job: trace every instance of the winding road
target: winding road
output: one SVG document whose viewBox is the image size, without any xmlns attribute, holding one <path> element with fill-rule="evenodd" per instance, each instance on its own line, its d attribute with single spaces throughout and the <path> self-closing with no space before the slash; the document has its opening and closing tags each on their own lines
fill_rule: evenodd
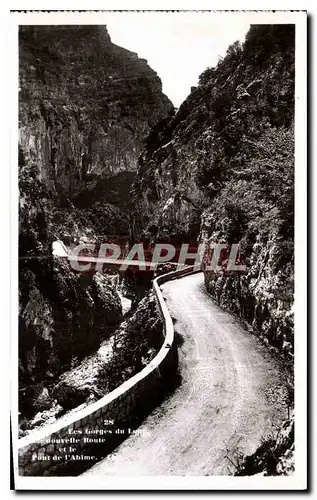
<svg viewBox="0 0 317 500">
<path fill-rule="evenodd" d="M 170 312 L 175 321 L 175 329 L 182 337 L 179 347 L 179 367 L 181 382 L 175 392 L 150 414 L 138 429 L 139 433 L 131 436 L 118 447 L 113 453 L 84 473 L 84 475 L 137 476 L 156 475 L 194 475 L 198 476 L 232 474 L 238 455 L 252 453 L 264 437 L 270 435 L 287 415 L 285 375 L 282 365 L 256 337 L 244 330 L 235 318 L 217 306 L 205 291 L 202 272 L 166 283 L 161 288 Z"/>
</svg>

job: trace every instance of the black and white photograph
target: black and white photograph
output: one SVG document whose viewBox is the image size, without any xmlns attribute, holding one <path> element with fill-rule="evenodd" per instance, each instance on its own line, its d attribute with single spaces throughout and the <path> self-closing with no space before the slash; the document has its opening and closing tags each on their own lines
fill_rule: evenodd
<svg viewBox="0 0 317 500">
<path fill-rule="evenodd" d="M 15 481 L 18 489 L 272 489 L 306 489 L 306 362 L 305 291 L 300 282 L 306 269 L 298 272 L 295 263 L 305 239 L 306 141 L 306 11 L 132 11 L 12 13 L 12 37 L 16 51 L 16 80 L 12 84 L 17 113 L 12 144 L 12 167 L 16 172 L 17 248 L 16 327 L 12 331 L 12 432 Z"/>
</svg>

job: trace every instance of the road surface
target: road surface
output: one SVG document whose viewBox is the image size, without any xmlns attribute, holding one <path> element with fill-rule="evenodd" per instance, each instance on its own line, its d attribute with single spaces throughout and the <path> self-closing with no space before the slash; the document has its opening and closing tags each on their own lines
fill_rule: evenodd
<svg viewBox="0 0 317 500">
<path fill-rule="evenodd" d="M 181 383 L 172 395 L 145 420 L 139 428 L 140 434 L 131 436 L 110 455 L 87 471 L 85 475 L 137 476 L 142 475 L 215 475 L 232 474 L 239 453 L 251 454 L 261 442 L 262 438 L 269 435 L 287 416 L 285 373 L 280 363 L 256 337 L 244 330 L 234 317 L 220 309 L 206 293 L 203 282 L 203 274 L 199 273 L 166 283 L 161 287 L 172 317 L 176 319 L 175 330 L 182 335 L 183 341 L 179 348 L 179 364 Z"/>
</svg>

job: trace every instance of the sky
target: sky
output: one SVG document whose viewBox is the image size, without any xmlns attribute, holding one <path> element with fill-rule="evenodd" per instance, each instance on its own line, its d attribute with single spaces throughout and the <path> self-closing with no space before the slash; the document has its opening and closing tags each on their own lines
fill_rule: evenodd
<svg viewBox="0 0 317 500">
<path fill-rule="evenodd" d="M 229 45 L 237 40 L 244 41 L 249 25 L 248 19 L 242 11 L 240 15 L 230 13 L 200 12 L 167 13 L 163 12 L 135 12 L 121 13 L 116 12 L 108 14 L 105 19 L 112 42 L 137 53 L 140 57 L 146 59 L 151 67 L 157 72 L 163 83 L 163 91 L 178 108 L 190 92 L 191 86 L 197 85 L 199 76 L 207 67 L 216 66 L 219 56 L 224 56 Z"/>
</svg>

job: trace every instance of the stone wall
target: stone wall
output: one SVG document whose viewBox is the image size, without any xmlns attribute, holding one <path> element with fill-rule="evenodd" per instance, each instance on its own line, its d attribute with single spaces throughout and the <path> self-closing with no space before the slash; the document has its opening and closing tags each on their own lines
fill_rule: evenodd
<svg viewBox="0 0 317 500">
<path fill-rule="evenodd" d="M 126 438 L 131 434 L 137 431 L 137 427 L 143 419 L 163 398 L 177 368 L 177 347 L 175 341 L 173 324 L 159 287 L 163 283 L 177 277 L 194 272 L 192 266 L 182 270 L 166 274 L 155 279 L 153 285 L 159 308 L 164 319 L 164 342 L 158 354 L 142 371 L 102 398 L 97 402 L 71 415 L 66 416 L 53 424 L 44 427 L 19 440 L 19 474 L 26 476 L 78 475 L 111 452 Z"/>
</svg>

